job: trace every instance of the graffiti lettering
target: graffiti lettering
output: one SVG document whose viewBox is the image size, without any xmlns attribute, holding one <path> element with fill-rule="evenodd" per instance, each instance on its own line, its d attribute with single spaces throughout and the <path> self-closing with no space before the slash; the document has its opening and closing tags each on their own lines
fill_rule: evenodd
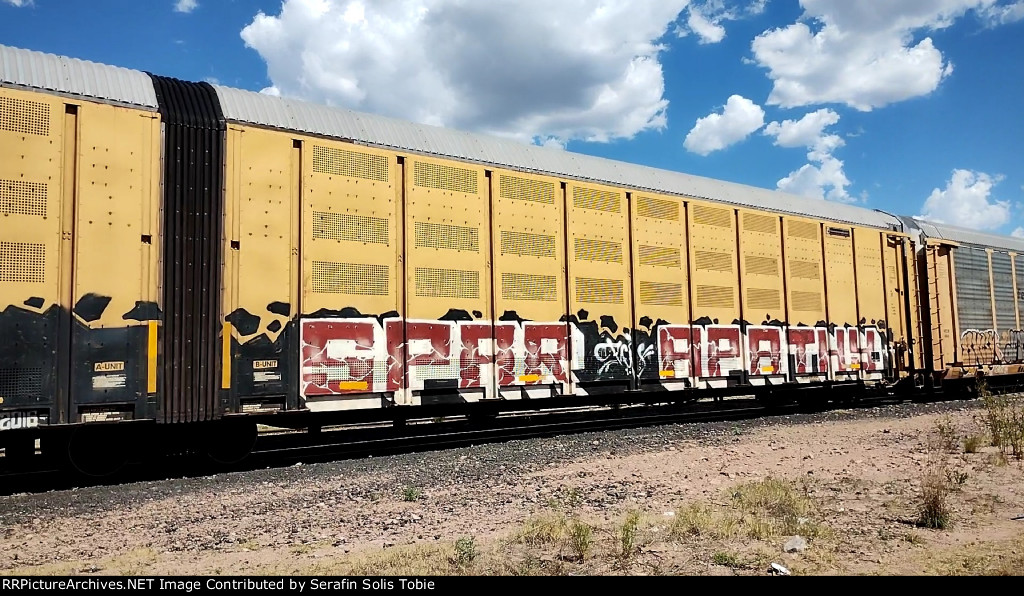
<svg viewBox="0 0 1024 596">
<path fill-rule="evenodd" d="M 994 329 L 981 330 L 977 329 L 967 329 L 962 332 L 960 345 L 963 363 L 967 365 L 974 365 L 989 364 L 1000 360 L 998 335 Z"/>
<path fill-rule="evenodd" d="M 670 325 L 661 325 L 657 332 L 658 337 L 657 350 L 658 348 L 659 377 L 663 379 L 679 379 L 697 376 L 691 365 L 692 361 L 691 345 L 700 342 L 704 331 L 699 327 L 692 329 L 688 326 Z"/>
<path fill-rule="evenodd" d="M 775 326 L 748 326 L 747 331 L 747 342 L 749 358 L 747 370 L 749 374 L 757 376 L 786 374 L 788 368 L 783 352 L 785 344 L 783 340 L 783 328 Z"/>
<path fill-rule="evenodd" d="M 405 321 L 387 318 L 382 325 L 373 318 L 355 319 L 304 320 L 301 327 L 302 354 L 301 389 L 304 396 L 398 391 L 404 387 L 420 391 L 430 382 L 451 382 L 461 390 L 492 385 L 492 373 L 501 386 L 562 383 L 567 381 L 568 336 L 565 324 L 499 322 L 494 324 L 468 321 Z"/>
<path fill-rule="evenodd" d="M 1016 329 L 1004 331 L 1001 340 L 1002 359 L 1008 363 L 1019 363 L 1024 362 L 1024 330 Z"/>
</svg>

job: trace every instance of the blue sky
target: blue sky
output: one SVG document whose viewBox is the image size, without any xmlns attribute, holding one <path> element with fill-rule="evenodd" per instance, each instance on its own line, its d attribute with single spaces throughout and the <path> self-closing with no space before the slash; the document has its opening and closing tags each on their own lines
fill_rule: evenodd
<svg viewBox="0 0 1024 596">
<path fill-rule="evenodd" d="M 1024 0 L 600 0 L 493 0 L 485 3 L 466 0 L 94 0 L 0 0 L 0 43 L 175 76 L 308 99 L 403 118 L 559 146 L 575 151 L 875 208 L 1003 233 L 1024 234 L 1024 64 Z"/>
</svg>

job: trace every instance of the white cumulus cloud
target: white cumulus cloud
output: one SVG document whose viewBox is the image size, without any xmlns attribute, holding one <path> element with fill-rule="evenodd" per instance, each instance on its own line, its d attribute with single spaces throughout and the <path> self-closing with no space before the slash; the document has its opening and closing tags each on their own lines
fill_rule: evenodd
<svg viewBox="0 0 1024 596">
<path fill-rule="evenodd" d="M 928 220 L 982 230 L 991 230 L 1008 223 L 1010 215 L 1010 201 L 1000 201 L 990 197 L 993 187 L 1003 180 L 1002 176 L 993 176 L 985 173 L 962 169 L 955 169 L 944 190 L 935 188 L 925 201 L 921 217 Z"/>
<path fill-rule="evenodd" d="M 19 7 L 32 6 L 33 4 L 33 0 L 4 0 L 2 1 L 15 7 Z"/>
<path fill-rule="evenodd" d="M 189 13 L 196 9 L 198 6 L 198 0 L 177 0 L 174 9 L 176 12 Z"/>
<path fill-rule="evenodd" d="M 552 3 L 547 0 L 494 0 L 488 3 L 453 0 L 284 0 L 277 15 L 260 13 L 241 32 L 242 39 L 266 61 L 271 86 L 263 91 L 431 124 L 498 134 L 526 141 L 560 144 L 570 140 L 608 141 L 666 127 L 666 105 L 659 39 L 678 19 L 690 0 L 609 0 L 599 3 L 576 0 Z"/>
<path fill-rule="evenodd" d="M 684 146 L 687 150 L 705 156 L 716 150 L 723 149 L 742 140 L 762 127 L 764 123 L 764 110 L 752 101 L 739 95 L 732 95 L 728 99 L 721 114 L 713 113 L 698 119 L 684 140 Z"/>
<path fill-rule="evenodd" d="M 720 21 L 712 21 L 699 10 L 691 7 L 689 11 L 687 22 L 688 27 L 700 37 L 701 43 L 717 43 L 724 39 L 726 32 L 724 27 L 720 25 Z"/>
<path fill-rule="evenodd" d="M 1024 227 L 1020 227 L 1018 226 L 1011 232 L 1011 236 L 1015 237 L 1016 238 L 1024 238 Z"/>
<path fill-rule="evenodd" d="M 1009 4 L 988 6 L 978 12 L 984 22 L 991 27 L 1015 22 L 1024 19 L 1024 0 L 1018 0 Z"/>
<path fill-rule="evenodd" d="M 831 109 L 821 109 L 807 114 L 799 120 L 785 120 L 781 122 L 772 122 L 767 125 L 764 134 L 775 137 L 775 144 L 782 147 L 813 147 L 821 143 L 824 129 L 839 122 L 840 116 Z"/>
<path fill-rule="evenodd" d="M 755 0 L 751 1 L 735 0 L 703 0 L 691 2 L 686 11 L 687 15 L 685 25 L 681 23 L 677 25 L 675 31 L 678 36 L 685 37 L 692 32 L 697 35 L 701 44 L 719 43 L 726 37 L 726 31 L 722 23 L 726 21 L 733 21 L 763 13 L 768 0 Z"/>
<path fill-rule="evenodd" d="M 1020 0 L 1009 6 L 993 0 L 890 0 L 869 2 L 845 0 L 799 0 L 804 12 L 798 21 L 785 27 L 764 31 L 751 43 L 755 62 L 766 69 L 773 86 L 767 104 L 794 107 L 824 103 L 840 103 L 864 111 L 930 93 L 953 71 L 953 66 L 935 46 L 931 37 L 920 37 L 925 32 L 945 29 L 972 9 L 983 20 L 1004 22 L 1021 17 Z"/>
<path fill-rule="evenodd" d="M 820 109 L 806 114 L 800 119 L 769 123 L 764 130 L 765 135 L 775 137 L 774 144 L 781 147 L 806 147 L 808 163 L 779 181 L 776 186 L 781 190 L 814 198 L 845 202 L 855 202 L 854 198 L 846 191 L 850 183 L 843 169 L 845 163 L 832 154 L 835 150 L 845 145 L 845 141 L 837 134 L 829 133 L 825 129 L 839 122 L 841 116 L 829 109 Z"/>
</svg>

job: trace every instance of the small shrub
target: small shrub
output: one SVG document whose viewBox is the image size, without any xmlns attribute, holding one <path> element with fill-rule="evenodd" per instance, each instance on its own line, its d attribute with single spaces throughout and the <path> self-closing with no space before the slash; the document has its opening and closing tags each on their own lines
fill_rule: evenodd
<svg viewBox="0 0 1024 596">
<path fill-rule="evenodd" d="M 792 483 L 779 479 L 770 477 L 758 482 L 753 482 L 741 485 L 733 492 L 733 498 L 742 509 L 749 511 L 763 511 L 773 517 L 782 520 L 795 522 L 798 518 L 806 515 L 810 509 L 810 502 L 805 496 L 798 493 Z"/>
<path fill-rule="evenodd" d="M 717 565 L 733 568 L 741 567 L 741 563 L 735 553 L 721 551 L 713 554 L 712 558 L 712 562 Z"/>
<path fill-rule="evenodd" d="M 946 479 L 949 486 L 961 486 L 965 484 L 968 478 L 967 473 L 959 470 L 946 470 Z"/>
<path fill-rule="evenodd" d="M 711 509 L 707 505 L 690 504 L 677 510 L 670 529 L 670 538 L 679 539 L 688 536 L 698 536 L 709 534 L 713 526 L 713 517 Z"/>
<path fill-rule="evenodd" d="M 528 520 L 525 526 L 519 533 L 518 540 L 530 546 L 536 546 L 559 543 L 565 538 L 567 530 L 566 519 L 559 515 L 550 514 L 537 517 Z"/>
<path fill-rule="evenodd" d="M 992 445 L 1000 448 L 1003 453 L 1009 452 L 1018 459 L 1024 458 L 1024 401 L 1019 396 L 995 395 L 987 391 L 983 393 L 979 389 L 979 394 L 983 397 L 986 414 L 986 422 L 991 438 Z"/>
<path fill-rule="evenodd" d="M 963 442 L 964 453 L 977 453 L 984 444 L 983 436 L 977 434 L 973 434 L 965 438 Z"/>
<path fill-rule="evenodd" d="M 422 491 L 418 487 L 408 486 L 403 489 L 402 496 L 404 501 L 409 502 L 417 501 L 422 495 Z"/>
<path fill-rule="evenodd" d="M 568 530 L 569 545 L 576 558 L 582 561 L 586 559 L 590 552 L 593 542 L 593 528 L 589 525 L 578 520 L 573 520 L 570 524 Z"/>
<path fill-rule="evenodd" d="M 631 511 L 622 525 L 619 530 L 620 552 L 620 557 L 625 560 L 630 559 L 636 550 L 638 545 L 637 542 L 641 517 L 639 512 L 635 511 Z"/>
<path fill-rule="evenodd" d="M 470 565 L 476 559 L 478 555 L 474 537 L 463 537 L 456 540 L 454 547 L 454 563 L 463 567 Z"/>
<path fill-rule="evenodd" d="M 936 431 L 939 449 L 946 452 L 956 452 L 959 444 L 958 433 L 952 420 L 948 415 L 936 422 Z"/>
<path fill-rule="evenodd" d="M 949 488 L 945 474 L 937 470 L 931 470 L 925 474 L 922 483 L 922 498 L 918 521 L 919 526 L 932 529 L 944 529 L 949 526 L 950 518 L 950 511 L 947 499 Z"/>
</svg>

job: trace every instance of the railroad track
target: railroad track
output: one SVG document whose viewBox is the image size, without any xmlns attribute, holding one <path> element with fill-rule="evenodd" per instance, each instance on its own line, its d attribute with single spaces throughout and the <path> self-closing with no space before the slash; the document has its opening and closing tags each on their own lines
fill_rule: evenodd
<svg viewBox="0 0 1024 596">
<path fill-rule="evenodd" d="M 906 402 L 907 398 L 891 396 L 864 397 L 853 403 L 813 409 L 790 403 L 767 409 L 753 399 L 729 399 L 718 402 L 699 402 L 678 406 L 635 406 L 554 412 L 530 412 L 495 418 L 485 424 L 467 419 L 439 421 L 412 421 L 404 427 L 385 426 L 337 427 L 317 433 L 294 432 L 264 433 L 258 439 L 253 453 L 243 462 L 234 466 L 219 466 L 195 454 L 185 453 L 164 456 L 138 464 L 131 464 L 116 474 L 100 478 L 85 477 L 66 470 L 46 469 L 28 472 L 10 471 L 0 473 L 0 495 L 49 491 L 186 477 L 198 477 L 216 473 L 249 471 L 269 467 L 283 467 L 300 463 L 312 463 L 464 447 L 477 444 L 674 424 L 687 424 L 736 421 L 841 409 L 867 408 Z M 935 394 L 927 401 L 941 401 L 941 394 Z"/>
</svg>

